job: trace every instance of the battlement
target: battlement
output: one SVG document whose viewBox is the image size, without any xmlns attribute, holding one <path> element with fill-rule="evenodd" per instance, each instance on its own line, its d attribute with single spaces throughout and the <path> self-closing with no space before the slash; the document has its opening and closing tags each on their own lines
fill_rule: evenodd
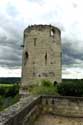
<svg viewBox="0 0 83 125">
<path fill-rule="evenodd" d="M 41 31 L 47 29 L 51 29 L 59 31 L 59 33 L 61 33 L 60 29 L 52 25 L 46 25 L 38 24 L 40 25 L 33 24 L 35 25 L 31 25 L 27 27 L 24 31 L 25 32 L 30 32 L 32 30 L 40 30 Z"/>
</svg>

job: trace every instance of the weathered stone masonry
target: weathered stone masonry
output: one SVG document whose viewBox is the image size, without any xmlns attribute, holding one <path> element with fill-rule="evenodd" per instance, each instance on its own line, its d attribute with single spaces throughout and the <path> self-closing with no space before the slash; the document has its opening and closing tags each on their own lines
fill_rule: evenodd
<svg viewBox="0 0 83 125">
<path fill-rule="evenodd" d="M 38 82 L 42 79 L 47 79 L 53 82 L 55 81 L 59 83 L 61 82 L 61 33 L 59 29 L 53 26 L 49 25 L 32 25 L 25 29 L 24 34 L 23 51 L 22 75 L 22 86 L 26 88 L 27 86 Z"/>
<path fill-rule="evenodd" d="M 57 96 L 59 97 L 53 96 L 43 96 L 35 97 L 29 96 L 31 97 L 27 97 L 21 100 L 17 103 L 1 112 L 0 113 L 0 125 L 33 125 L 34 122 L 39 115 L 43 113 L 48 114 L 48 113 L 52 114 L 56 116 L 60 116 L 72 118 L 78 118 L 83 119 L 83 97 L 67 97 L 63 96 L 65 97 Z"/>
</svg>

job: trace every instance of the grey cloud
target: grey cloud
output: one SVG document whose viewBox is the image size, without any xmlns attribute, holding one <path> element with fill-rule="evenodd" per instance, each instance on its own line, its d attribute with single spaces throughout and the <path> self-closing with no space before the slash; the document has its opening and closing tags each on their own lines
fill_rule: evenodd
<svg viewBox="0 0 83 125">
<path fill-rule="evenodd" d="M 21 61 L 19 60 L 20 61 L 16 60 L 17 61 L 13 60 L 10 60 L 0 59 L 0 66 L 2 67 L 13 68 L 13 69 L 17 67 L 17 68 L 21 66 Z M 6 62 L 5 63 L 5 61 L 6 61 Z"/>
<path fill-rule="evenodd" d="M 83 61 L 83 51 L 79 51 L 81 52 L 75 50 L 74 48 L 75 46 L 76 48 L 75 43 L 76 42 L 72 41 L 66 39 L 64 39 L 62 40 L 66 42 L 63 42 L 62 47 L 62 61 L 63 65 L 69 65 L 67 66 L 72 65 L 77 63 L 76 61 L 78 58 L 79 61 Z M 79 41 L 78 40 L 78 42 L 79 42 Z"/>
<path fill-rule="evenodd" d="M 2 14 L 0 11 L 0 29 L 1 27 L 0 31 L 2 34 L 1 30 L 1 28 L 3 32 L 4 31 L 2 35 L 0 35 L 0 66 L 4 67 L 5 66 L 10 68 L 14 67 L 13 68 L 21 66 L 22 62 L 22 48 L 19 46 L 23 43 L 22 42 L 23 37 L 22 39 L 23 34 L 22 34 L 23 32 L 24 24 L 22 24 L 22 20 L 20 21 L 15 18 L 15 17 L 17 13 L 14 7 L 15 6 L 9 5 L 7 9 L 6 7 L 7 14 Z M 11 13 L 10 11 L 11 9 Z M 11 16 L 12 14 L 12 18 Z"/>
<path fill-rule="evenodd" d="M 21 57 L 22 54 L 18 48 L 18 51 L 15 50 L 15 48 L 7 49 L 8 48 L 7 45 L 4 49 L 1 45 L 0 48 L 1 49 L 3 50 L 0 55 L 0 66 L 2 66 L 13 67 L 13 68 L 17 66 L 21 66 L 22 60 L 22 55 Z"/>
<path fill-rule="evenodd" d="M 16 37 L 14 36 L 15 39 L 13 39 L 11 35 L 9 37 L 4 35 L 3 33 L 3 37 L 0 37 L 0 66 L 2 66 L 13 67 L 13 68 L 17 66 L 21 66 L 22 60 L 22 50 L 20 46 L 22 44 L 22 40 L 21 37 L 17 37 L 16 35 Z M 11 31 L 12 33 L 13 36 L 13 31 Z"/>
<path fill-rule="evenodd" d="M 5 31 L 5 35 L 3 32 L 3 35 L 0 36 L 0 66 L 6 66 L 10 68 L 12 68 L 13 66 L 13 68 L 21 66 L 22 62 L 22 48 L 21 50 L 20 46 L 22 43 L 23 42 L 22 39 L 24 27 L 27 24 L 24 24 L 23 20 L 19 18 L 17 18 L 19 19 L 15 18 L 19 16 L 19 14 L 15 7 L 11 4 L 7 6 L 6 11 L 7 14 L 2 14 L 0 11 L 0 28 L 1 28 Z M 62 38 L 62 64 L 68 66 L 72 65 L 76 63 L 76 59 L 79 59 L 81 62 L 83 59 L 83 52 L 81 51 L 79 52 L 74 49 L 75 45 L 73 44 L 76 43 L 68 39 L 64 38 Z M 44 18 L 47 23 L 49 19 L 51 23 L 52 21 L 54 25 L 53 19 L 54 21 L 56 17 L 55 27 L 56 26 L 57 26 L 63 31 L 65 31 L 65 29 L 63 25 L 61 24 L 61 20 L 59 16 L 58 18 L 59 13 L 58 15 L 58 7 L 57 10 L 54 11 L 50 11 L 50 13 L 46 13 L 42 18 Z M 41 0 L 27 0 L 30 2 L 35 2 L 39 4 L 43 4 L 44 2 L 43 0 L 39 1 Z M 54 16 L 55 14 L 55 18 Z M 60 19 L 60 23 L 59 21 Z M 75 4 L 74 5 L 75 7 Z"/>
</svg>

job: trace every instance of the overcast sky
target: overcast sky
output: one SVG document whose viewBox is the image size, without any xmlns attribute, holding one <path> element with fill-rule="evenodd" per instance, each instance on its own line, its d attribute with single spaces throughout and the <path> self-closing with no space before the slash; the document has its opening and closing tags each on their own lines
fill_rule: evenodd
<svg viewBox="0 0 83 125">
<path fill-rule="evenodd" d="M 19 46 L 22 44 L 23 40 L 23 32 L 25 28 L 29 25 L 34 24 L 51 24 L 61 29 L 62 35 L 61 33 L 62 41 L 62 77 L 65 78 L 83 78 L 83 13 L 83 0 L 0 0 L 0 77 L 17 76 L 21 76 L 22 52 L 22 48 Z"/>
</svg>

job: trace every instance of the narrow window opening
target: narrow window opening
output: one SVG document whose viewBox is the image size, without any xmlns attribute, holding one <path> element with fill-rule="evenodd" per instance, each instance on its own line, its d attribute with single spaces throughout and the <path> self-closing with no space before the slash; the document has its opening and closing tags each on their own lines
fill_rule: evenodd
<svg viewBox="0 0 83 125">
<path fill-rule="evenodd" d="M 50 35 L 53 37 L 54 37 L 55 31 L 54 29 L 51 29 Z"/>
<path fill-rule="evenodd" d="M 25 52 L 24 59 L 25 60 L 24 65 L 27 63 L 28 57 L 29 56 L 28 53 L 29 52 Z"/>
<path fill-rule="evenodd" d="M 58 81 L 54 81 L 54 86 L 56 86 L 57 82 Z"/>
<path fill-rule="evenodd" d="M 28 59 L 28 52 L 25 52 L 26 59 Z"/>
<path fill-rule="evenodd" d="M 47 65 L 47 53 L 46 51 L 45 58 L 45 65 Z"/>
<path fill-rule="evenodd" d="M 36 46 L 36 44 L 37 38 L 34 38 L 34 46 Z"/>
<path fill-rule="evenodd" d="M 40 73 L 38 76 L 41 77 Z"/>
</svg>

